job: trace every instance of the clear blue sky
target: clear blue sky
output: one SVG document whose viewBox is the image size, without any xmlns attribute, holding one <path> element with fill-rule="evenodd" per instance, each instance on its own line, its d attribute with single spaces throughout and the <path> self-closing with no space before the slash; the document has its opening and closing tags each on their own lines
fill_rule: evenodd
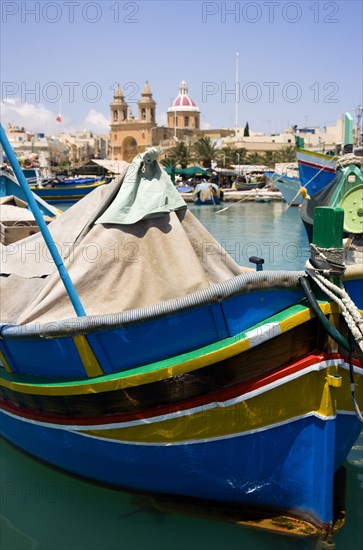
<svg viewBox="0 0 363 550">
<path fill-rule="evenodd" d="M 4 122 L 23 123 L 33 130 L 46 131 L 88 127 L 106 131 L 113 84 L 118 81 L 125 90 L 125 94 L 137 98 L 147 78 L 156 101 L 159 121 L 163 121 L 171 99 L 177 95 L 179 81 L 186 79 L 190 94 L 202 111 L 202 124 L 206 127 L 233 127 L 235 123 L 235 96 L 225 92 L 234 88 L 236 52 L 239 52 L 239 70 L 240 92 L 238 111 L 239 125 L 243 127 L 247 120 L 252 131 L 279 132 L 289 125 L 331 125 L 348 109 L 355 119 L 354 109 L 362 102 L 362 3 L 358 1 L 308 1 L 289 2 L 282 0 L 240 2 L 160 1 L 111 2 L 65 1 L 20 2 L 3 0 L 1 18 L 1 73 Z M 61 108 L 63 123 L 57 126 L 54 120 Z M 61 107 L 57 97 L 60 92 L 62 96 Z M 36 94 L 28 93 L 35 88 Z"/>
</svg>

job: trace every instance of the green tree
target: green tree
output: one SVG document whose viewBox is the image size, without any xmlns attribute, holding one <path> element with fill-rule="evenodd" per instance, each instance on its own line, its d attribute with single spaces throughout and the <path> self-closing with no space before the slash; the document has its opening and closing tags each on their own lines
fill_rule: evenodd
<svg viewBox="0 0 363 550">
<path fill-rule="evenodd" d="M 208 137 L 203 137 L 198 140 L 194 145 L 193 149 L 195 157 L 199 163 L 200 161 L 204 168 L 211 168 L 212 161 L 218 161 L 221 155 L 220 153 L 220 149 L 218 149 L 213 141 Z"/>
<path fill-rule="evenodd" d="M 187 166 L 191 163 L 192 159 L 192 153 L 191 148 L 186 145 L 185 142 L 179 142 L 176 146 L 171 149 L 171 153 L 172 155 L 175 159 L 177 165 L 180 165 L 181 168 L 187 168 Z"/>
<path fill-rule="evenodd" d="M 248 137 L 250 136 L 249 129 L 249 124 L 247 121 L 244 129 L 244 137 Z"/>
<path fill-rule="evenodd" d="M 170 167 L 174 165 L 174 166 L 176 165 L 176 161 L 175 157 L 167 152 L 167 156 L 159 162 L 165 167 Z"/>
<path fill-rule="evenodd" d="M 185 142 L 180 142 L 168 151 L 166 158 L 161 161 L 162 165 L 166 167 L 174 165 L 182 168 L 186 168 L 192 161 L 192 152 L 191 148 L 186 145 Z"/>
<path fill-rule="evenodd" d="M 296 148 L 291 145 L 287 145 L 289 146 L 284 146 L 280 148 L 277 152 L 276 157 L 276 162 L 287 163 L 296 161 Z"/>
<path fill-rule="evenodd" d="M 266 151 L 261 158 L 262 162 L 265 166 L 271 167 L 275 167 L 274 166 L 277 161 L 277 157 L 274 151 Z"/>
<path fill-rule="evenodd" d="M 249 153 L 246 158 L 246 163 L 250 165 L 258 165 L 262 164 L 263 160 L 263 159 L 260 154 L 253 152 L 255 153 Z"/>
</svg>

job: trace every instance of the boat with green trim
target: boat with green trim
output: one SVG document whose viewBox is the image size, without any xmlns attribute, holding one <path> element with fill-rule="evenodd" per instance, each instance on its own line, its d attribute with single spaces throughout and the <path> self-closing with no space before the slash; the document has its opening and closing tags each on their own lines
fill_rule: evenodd
<svg viewBox="0 0 363 550">
<path fill-rule="evenodd" d="M 312 239 L 313 231 L 314 211 L 316 207 L 339 207 L 343 208 L 345 213 L 344 226 L 344 232 L 346 237 L 355 235 L 358 236 L 363 234 L 363 174 L 361 170 L 362 158 L 351 154 L 339 158 L 335 178 L 319 192 L 312 196 L 306 198 L 301 208 L 301 215 L 310 243 Z"/>
<path fill-rule="evenodd" d="M 21 241 L 18 252 L 3 250 L 1 289 L 10 297 L 17 287 L 17 299 L 2 303 L 0 353 L 1 436 L 30 454 L 64 470 L 98 482 L 142 493 L 172 509 L 211 511 L 211 515 L 244 524 L 330 540 L 343 521 L 338 493 L 342 477 L 341 465 L 362 429 L 354 403 L 363 408 L 363 365 L 361 349 L 353 350 L 347 340 L 347 320 L 363 309 L 362 270 L 352 265 L 341 276 L 346 291 L 355 303 L 344 317 L 333 300 L 321 295 L 315 303 L 302 280 L 308 279 L 304 272 L 268 272 L 240 268 L 187 209 L 184 202 L 157 161 L 157 151 L 151 150 L 135 158 L 125 176 L 89 195 L 49 226 L 50 237 L 44 230 L 44 238 L 57 243 L 57 266 L 67 267 L 68 280 L 60 267 L 64 288 L 53 265 L 31 258 L 21 280 L 21 256 L 32 246 L 42 258 L 46 251 L 38 235 Z M 350 376 L 354 377 L 357 390 L 352 403 Z M 336 334 L 325 320 L 334 319 Z M 338 227 L 342 216 L 333 211 Z M 342 251 L 336 236 L 334 246 Z"/>
</svg>

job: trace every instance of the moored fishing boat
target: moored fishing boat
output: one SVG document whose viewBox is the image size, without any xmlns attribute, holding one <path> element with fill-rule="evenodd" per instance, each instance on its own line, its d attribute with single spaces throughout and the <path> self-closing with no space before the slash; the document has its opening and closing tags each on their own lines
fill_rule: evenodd
<svg viewBox="0 0 363 550">
<path fill-rule="evenodd" d="M 3 198 L 12 196 L 26 203 L 27 201 L 25 194 L 14 175 L 10 170 L 4 167 L 0 171 L 0 198 Z M 34 197 L 41 212 L 43 216 L 56 217 L 60 212 L 53 206 L 45 202 L 42 198 L 36 196 Z"/>
<path fill-rule="evenodd" d="M 51 204 L 62 203 L 66 203 L 73 204 L 87 195 L 100 186 L 105 185 L 107 182 L 105 178 L 77 178 L 72 180 L 65 180 L 62 182 L 55 180 L 50 180 L 47 182 L 40 185 L 30 186 L 33 192 L 44 200 Z"/>
<path fill-rule="evenodd" d="M 305 149 L 298 149 L 296 154 L 298 163 L 301 186 L 306 187 L 306 188 L 310 196 L 316 194 L 333 180 L 335 176 L 336 166 L 336 161 L 338 157 L 335 157 L 318 152 L 312 151 Z"/>
<path fill-rule="evenodd" d="M 289 205 L 294 206 L 298 206 L 302 204 L 304 198 L 301 192 L 302 187 L 301 185 L 300 178 L 288 176 L 283 174 L 275 174 L 273 177 L 273 182 L 282 194 L 284 199 Z"/>
<path fill-rule="evenodd" d="M 301 209 L 301 217 L 305 226 L 309 240 L 312 241 L 313 229 L 314 211 L 316 207 L 342 207 L 345 212 L 344 230 L 347 237 L 350 233 L 358 235 L 363 233 L 363 174 L 361 170 L 362 157 L 357 157 L 351 154 L 339 158 L 337 162 L 337 170 L 334 179 L 319 192 L 305 200 Z"/>
<path fill-rule="evenodd" d="M 239 514 L 253 510 L 260 514 L 260 526 L 266 527 L 265 518 L 275 518 L 269 528 L 282 529 L 283 517 L 290 517 L 291 532 L 329 536 L 339 517 L 333 506 L 334 486 L 341 464 L 361 430 L 350 397 L 349 368 L 358 380 L 358 404 L 362 407 L 362 358 L 357 352 L 350 360 L 343 334 L 339 346 L 331 346 L 327 333 L 304 300 L 303 272 L 257 272 L 241 269 L 193 217 L 155 160 L 154 150 L 136 158 L 124 178 L 96 191 L 49 226 L 53 237 L 62 251 L 76 290 L 65 282 L 78 317 L 74 313 L 52 265 L 31 261 L 20 289 L 21 247 L 18 254 L 6 255 L 0 282 L 9 295 L 17 283 L 19 303 L 2 303 L 1 356 L 1 427 L 3 436 L 26 451 L 68 471 L 104 483 L 158 495 L 181 496 L 216 504 Z M 343 276 L 347 290 L 362 310 L 362 273 L 352 269 Z M 334 313 L 343 333 L 345 329 L 343 318 L 329 299 L 319 301 L 324 317 Z M 23 241 L 22 249 L 40 242 L 38 235 Z M 33 296 L 26 291 L 32 284 Z"/>
<path fill-rule="evenodd" d="M 220 204 L 223 199 L 223 194 L 218 185 L 214 183 L 207 182 L 203 182 L 196 185 L 193 192 L 193 200 L 194 204 L 199 205 L 216 205 Z"/>
</svg>

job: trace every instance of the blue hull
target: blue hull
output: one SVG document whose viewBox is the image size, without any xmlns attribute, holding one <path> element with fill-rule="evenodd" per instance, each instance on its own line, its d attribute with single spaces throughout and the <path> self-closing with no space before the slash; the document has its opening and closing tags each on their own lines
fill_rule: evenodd
<svg viewBox="0 0 363 550">
<path fill-rule="evenodd" d="M 85 185 L 81 187 L 74 187 L 69 184 L 67 185 L 50 188 L 36 188 L 32 189 L 35 194 L 51 204 L 63 203 L 67 203 L 72 204 L 76 202 L 84 197 L 100 186 L 100 184 L 89 185 Z"/>
<path fill-rule="evenodd" d="M 212 200 L 200 201 L 202 200 L 198 199 L 195 201 L 194 202 L 195 205 L 217 205 L 221 204 L 221 200 L 218 198 L 216 198 Z"/>
<path fill-rule="evenodd" d="M 299 169 L 301 184 L 302 186 L 306 186 L 306 188 L 310 196 L 314 195 L 330 183 L 334 179 L 336 174 L 330 171 L 321 170 L 321 168 L 315 167 L 300 163 L 299 165 Z"/>
<path fill-rule="evenodd" d="M 190 444 L 162 445 L 137 445 L 101 440 L 61 429 L 54 429 L 21 420 L 2 411 L 1 416 L 2 435 L 7 439 L 27 452 L 71 473 L 110 485 L 134 489 L 144 492 L 181 495 L 209 500 L 217 500 L 263 510 L 289 511 L 298 516 L 312 517 L 323 525 L 332 520 L 333 509 L 333 480 L 335 472 L 341 464 L 359 434 L 360 424 L 354 415 L 341 415 L 334 419 L 324 421 L 314 417 L 309 417 L 255 433 L 221 440 Z M 328 456 L 335 459 L 327 461 L 323 458 Z"/>
<path fill-rule="evenodd" d="M 18 198 L 27 203 L 26 197 L 22 189 L 15 179 L 15 178 L 10 175 L 7 175 L 5 171 L 0 174 L 0 197 L 4 197 L 13 195 Z M 49 216 L 54 217 L 57 213 L 55 208 L 51 207 L 42 200 L 39 200 L 36 196 L 37 203 L 43 216 L 45 215 Z"/>
<path fill-rule="evenodd" d="M 222 338 L 232 337 L 251 326 L 296 303 L 303 297 L 302 291 L 262 291 L 233 297 L 219 304 L 205 306 L 189 311 L 183 311 L 172 316 L 149 321 L 136 325 L 116 328 L 88 334 L 88 339 L 93 349 L 102 362 L 104 373 L 120 372 L 137 366 L 146 364 L 195 349 L 218 341 Z M 87 377 L 84 367 L 72 338 L 64 336 L 59 338 L 27 338 L 25 330 L 23 339 L 6 338 L 14 330 L 10 327 L 4 327 L 2 331 L 3 337 L 0 341 L 0 349 L 11 362 L 14 372 L 55 377 Z M 178 332 L 183 333 L 183 338 L 174 338 Z M 38 361 L 32 361 L 35 354 Z"/>
</svg>

